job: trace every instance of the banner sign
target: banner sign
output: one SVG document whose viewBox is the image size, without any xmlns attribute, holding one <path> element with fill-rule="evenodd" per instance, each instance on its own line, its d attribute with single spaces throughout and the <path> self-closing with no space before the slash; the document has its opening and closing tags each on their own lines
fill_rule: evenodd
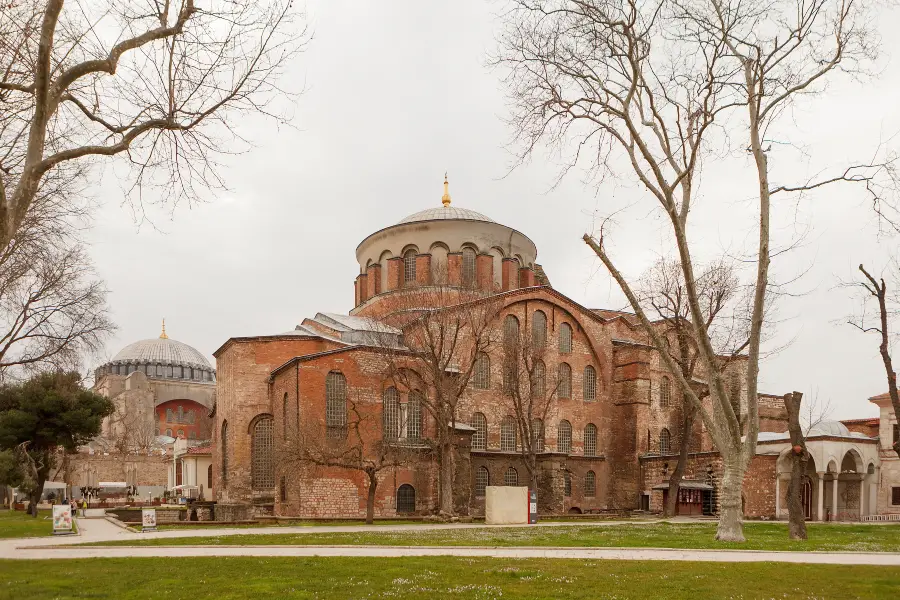
<svg viewBox="0 0 900 600">
<path fill-rule="evenodd" d="M 157 521 L 156 510 L 152 508 L 142 508 L 142 531 L 157 531 Z"/>
<path fill-rule="evenodd" d="M 74 533 L 73 528 L 72 514 L 71 505 L 67 504 L 61 505 L 53 505 L 52 510 L 52 532 L 54 535 Z"/>
</svg>

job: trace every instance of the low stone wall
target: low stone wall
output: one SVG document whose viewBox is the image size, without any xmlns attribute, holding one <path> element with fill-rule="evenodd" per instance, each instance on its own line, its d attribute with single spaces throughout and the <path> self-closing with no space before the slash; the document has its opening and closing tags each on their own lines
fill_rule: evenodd
<svg viewBox="0 0 900 600">
<path fill-rule="evenodd" d="M 215 504 L 214 519 L 217 521 L 231 522 L 244 521 L 249 521 L 252 517 L 252 507 L 248 504 Z"/>
<path fill-rule="evenodd" d="M 156 508 L 157 523 L 171 523 L 183 521 L 185 518 L 186 511 L 177 509 Z M 114 516 L 123 523 L 141 523 L 141 510 L 129 509 L 106 509 L 106 513 Z"/>
</svg>

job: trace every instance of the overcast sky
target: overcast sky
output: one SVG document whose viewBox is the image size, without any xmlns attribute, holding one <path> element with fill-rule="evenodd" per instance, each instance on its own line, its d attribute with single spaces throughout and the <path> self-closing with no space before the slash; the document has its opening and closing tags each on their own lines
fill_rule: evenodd
<svg viewBox="0 0 900 600">
<path fill-rule="evenodd" d="M 625 301 L 580 238 L 594 226 L 595 217 L 621 209 L 607 244 L 628 275 L 637 275 L 660 255 L 667 254 L 667 230 L 645 194 L 627 178 L 590 188 L 576 173 L 551 190 L 558 164 L 544 154 L 506 176 L 511 160 L 500 75 L 484 66 L 499 26 L 493 5 L 483 0 L 457 0 L 453 2 L 322 0 L 307 3 L 316 38 L 291 68 L 283 84 L 292 89 L 308 88 L 294 109 L 294 130 L 253 118 L 242 123 L 242 133 L 255 141 L 253 150 L 229 160 L 225 173 L 230 189 L 211 204 L 152 214 L 154 227 L 136 225 L 115 177 L 105 177 L 97 198 L 102 203 L 89 237 L 97 267 L 108 284 L 118 335 L 106 345 L 108 358 L 131 341 L 157 336 L 164 316 L 169 335 L 209 355 L 230 337 L 282 332 L 317 312 L 346 312 L 352 308 L 356 245 L 370 233 L 422 209 L 440 205 L 443 171 L 449 172 L 454 205 L 476 210 L 527 234 L 538 246 L 538 258 L 556 289 L 591 308 L 624 308 Z M 774 275 L 781 280 L 806 273 L 790 290 L 803 295 L 781 301 L 772 347 L 791 344 L 762 363 L 760 390 L 780 394 L 796 389 L 831 401 L 838 419 L 878 414 L 867 398 L 887 388 L 875 340 L 840 322 L 855 307 L 848 290 L 835 288 L 840 279 L 852 279 L 860 262 L 882 270 L 896 246 L 896 238 L 878 237 L 876 224 L 862 194 L 851 188 L 835 188 L 800 201 L 781 200 L 774 210 L 776 246 L 800 240 L 799 248 L 775 259 Z M 870 156 L 878 140 L 900 130 L 896 99 L 900 84 L 900 41 L 885 35 L 882 74 L 874 84 L 835 83 L 824 97 L 802 104 L 786 137 L 806 144 L 810 157 L 776 149 L 772 159 L 778 181 L 795 181 L 845 160 Z M 704 167 L 701 198 L 692 218 L 691 238 L 700 260 L 725 253 L 738 254 L 753 242 L 753 171 L 741 157 Z M 897 14 L 885 14 L 879 21 L 885 33 L 898 29 Z"/>
</svg>

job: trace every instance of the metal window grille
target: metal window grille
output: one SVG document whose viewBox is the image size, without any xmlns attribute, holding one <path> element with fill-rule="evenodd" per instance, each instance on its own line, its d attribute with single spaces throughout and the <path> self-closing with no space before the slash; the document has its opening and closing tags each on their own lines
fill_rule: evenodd
<svg viewBox="0 0 900 600">
<path fill-rule="evenodd" d="M 252 443 L 252 471 L 251 475 L 252 483 L 252 489 L 257 490 L 271 489 L 275 487 L 274 451 L 274 419 L 270 416 L 265 416 L 258 419 L 253 428 Z"/>
<path fill-rule="evenodd" d="M 285 502 L 287 499 L 287 492 L 286 479 L 282 476 L 279 483 L 279 491 L 280 501 Z"/>
<path fill-rule="evenodd" d="M 398 488 L 396 501 L 397 509 L 397 513 L 411 513 L 415 512 L 415 490 L 410 484 L 403 484 Z"/>
<path fill-rule="evenodd" d="M 486 493 L 486 488 L 489 484 L 489 470 L 483 466 L 477 469 L 475 475 L 475 480 L 474 491 L 475 497 L 484 497 Z"/>
<path fill-rule="evenodd" d="M 663 407 L 669 407 L 671 400 L 671 395 L 670 382 L 668 377 L 663 377 L 660 383 L 660 405 Z"/>
<path fill-rule="evenodd" d="M 403 255 L 404 271 L 404 283 L 413 283 L 416 279 L 416 252 L 413 250 L 409 250 Z"/>
<path fill-rule="evenodd" d="M 327 435 L 331 438 L 342 438 L 346 435 L 347 418 L 346 397 L 347 393 L 346 384 L 346 380 L 342 373 L 333 371 L 326 376 L 326 417 Z"/>
<path fill-rule="evenodd" d="M 570 497 L 572 492 L 571 477 L 570 473 L 568 471 L 564 471 L 563 475 L 564 479 L 564 497 Z"/>
<path fill-rule="evenodd" d="M 519 320 L 513 315 L 506 315 L 504 322 L 503 332 L 504 338 L 504 345 L 508 348 L 513 348 L 518 345 L 519 339 Z"/>
<path fill-rule="evenodd" d="M 537 360 L 534 365 L 532 375 L 532 396 L 535 398 L 543 397 L 546 392 L 546 370 L 545 365 L 542 360 Z"/>
<path fill-rule="evenodd" d="M 659 444 L 659 448 L 660 454 L 666 454 L 670 453 L 671 438 L 669 430 L 664 428 L 660 433 Z"/>
<path fill-rule="evenodd" d="M 584 368 L 583 395 L 583 400 L 586 402 L 592 402 L 596 400 L 596 388 L 597 380 L 596 371 L 593 366 L 589 365 Z"/>
<path fill-rule="evenodd" d="M 506 471 L 504 475 L 504 486 L 518 486 L 518 474 L 515 468 L 509 467 Z"/>
<path fill-rule="evenodd" d="M 535 348 L 543 348 L 546 342 L 547 330 L 547 319 L 546 314 L 542 311 L 539 310 L 534 313 L 532 321 L 532 343 Z"/>
<path fill-rule="evenodd" d="M 400 395 L 396 388 L 390 387 L 383 393 L 383 435 L 385 440 L 395 440 L 399 437 L 400 423 Z"/>
<path fill-rule="evenodd" d="M 184 411 L 183 406 L 178 406 L 178 408 L 177 415 L 178 413 L 177 422 L 179 423 L 183 423 L 185 422 L 184 415 Z"/>
<path fill-rule="evenodd" d="M 421 392 L 417 391 L 412 391 L 409 395 L 409 399 L 407 405 L 407 439 L 415 441 L 421 439 L 422 435 L 422 405 L 423 401 Z"/>
<path fill-rule="evenodd" d="M 512 416 L 507 416 L 502 420 L 500 428 L 501 437 L 500 444 L 501 451 L 515 451 L 517 447 L 517 441 L 516 422 Z"/>
<path fill-rule="evenodd" d="M 596 476 L 594 471 L 588 471 L 585 476 L 585 488 L 584 495 L 587 497 L 594 497 L 596 494 Z"/>
<path fill-rule="evenodd" d="M 584 434 L 584 455 L 593 457 L 597 455 L 597 428 L 594 424 L 590 423 L 585 427 Z"/>
<path fill-rule="evenodd" d="M 207 485 L 208 489 L 212 489 L 213 487 L 213 467 L 211 463 L 208 467 L 207 472 Z"/>
<path fill-rule="evenodd" d="M 558 370 L 558 395 L 560 399 L 570 399 L 571 397 L 572 378 L 571 373 L 571 367 L 566 363 L 560 363 Z"/>
<path fill-rule="evenodd" d="M 572 352 L 572 331 L 571 326 L 566 323 L 560 325 L 559 336 L 559 352 L 564 353 L 568 353 Z"/>
<path fill-rule="evenodd" d="M 534 419 L 531 424 L 532 446 L 533 451 L 538 452 L 544 452 L 544 425 L 542 419 Z"/>
<path fill-rule="evenodd" d="M 462 249 L 462 282 L 464 286 L 469 287 L 473 286 L 475 284 L 476 274 L 476 256 L 475 251 L 471 248 L 467 247 Z"/>
<path fill-rule="evenodd" d="M 172 409 L 166 409 L 166 423 L 170 423 L 174 421 L 174 413 Z"/>
<path fill-rule="evenodd" d="M 484 353 L 480 353 L 476 359 L 474 371 L 474 387 L 477 389 L 486 390 L 490 388 L 490 359 L 488 355 Z"/>
<path fill-rule="evenodd" d="M 570 453 L 572 446 L 572 427 L 570 421 L 564 420 L 558 424 L 558 433 L 557 444 L 559 452 Z"/>
<path fill-rule="evenodd" d="M 288 432 L 288 395 L 286 392 L 283 397 L 282 412 L 282 425 L 283 439 L 287 440 Z"/>
<path fill-rule="evenodd" d="M 472 450 L 486 450 L 487 432 L 487 426 L 486 417 L 481 413 L 474 413 L 470 424 L 475 430 L 472 437 Z"/>
</svg>

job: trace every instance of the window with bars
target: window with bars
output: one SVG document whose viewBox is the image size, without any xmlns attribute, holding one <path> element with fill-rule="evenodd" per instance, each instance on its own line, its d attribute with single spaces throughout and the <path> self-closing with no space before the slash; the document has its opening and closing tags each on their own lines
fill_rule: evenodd
<svg viewBox="0 0 900 600">
<path fill-rule="evenodd" d="M 462 284 L 466 287 L 474 287 L 476 280 L 476 252 L 470 247 L 465 247 L 462 251 Z"/>
<path fill-rule="evenodd" d="M 588 471 L 585 475 L 584 495 L 587 497 L 594 497 L 596 494 L 596 475 L 594 471 Z"/>
<path fill-rule="evenodd" d="M 671 449 L 671 436 L 669 430 L 665 428 L 663 428 L 660 433 L 659 444 L 659 450 L 660 454 L 669 454 Z"/>
<path fill-rule="evenodd" d="M 572 329 L 570 325 L 566 323 L 561 323 L 559 330 L 559 353 L 572 353 Z"/>
<path fill-rule="evenodd" d="M 541 349 L 546 345 L 547 329 L 547 319 L 546 314 L 542 311 L 538 310 L 533 314 L 532 325 L 532 344 L 535 349 Z"/>
<path fill-rule="evenodd" d="M 597 378 L 596 371 L 593 366 L 589 365 L 584 368 L 583 389 L 583 400 L 586 402 L 592 402 L 596 400 L 597 382 Z"/>
<path fill-rule="evenodd" d="M 517 435 L 515 419 L 511 416 L 507 416 L 501 421 L 500 430 L 500 451 L 515 451 L 517 448 Z"/>
<path fill-rule="evenodd" d="M 562 362 L 558 368 L 558 397 L 561 399 L 570 399 L 571 395 L 572 381 L 571 368 L 568 363 Z"/>
<path fill-rule="evenodd" d="M 513 348 L 519 345 L 519 320 L 513 315 L 507 315 L 504 320 L 503 333 L 504 346 L 507 348 Z"/>
<path fill-rule="evenodd" d="M 415 489 L 410 484 L 403 484 L 398 488 L 396 498 L 396 506 L 397 513 L 403 513 L 407 514 L 415 512 Z"/>
<path fill-rule="evenodd" d="M 572 445 L 572 426 L 570 422 L 565 419 L 558 424 L 557 451 L 565 453 L 571 453 Z"/>
<path fill-rule="evenodd" d="M 288 395 L 286 392 L 283 397 L 282 412 L 282 425 L 283 439 L 286 440 L 287 439 L 289 426 L 288 425 Z"/>
<path fill-rule="evenodd" d="M 546 370 L 544 362 L 538 358 L 534 364 L 532 374 L 532 383 L 531 394 L 533 398 L 542 398 L 546 392 Z"/>
<path fill-rule="evenodd" d="M 409 395 L 407 406 L 407 439 L 415 441 L 420 440 L 422 436 L 422 410 L 423 396 L 420 391 L 414 390 Z"/>
<path fill-rule="evenodd" d="M 564 497 L 571 497 L 572 494 L 571 475 L 568 471 L 563 471 L 564 485 Z"/>
<path fill-rule="evenodd" d="M 395 440 L 399 437 L 400 427 L 400 397 L 399 393 L 395 387 L 388 387 L 383 394 L 383 436 L 385 440 Z"/>
<path fill-rule="evenodd" d="M 593 457 L 597 455 L 597 428 L 592 422 L 586 425 L 584 432 L 584 455 L 587 456 Z"/>
<path fill-rule="evenodd" d="M 486 488 L 489 484 L 489 470 L 483 466 L 477 469 L 475 473 L 475 478 L 474 493 L 475 497 L 484 497 L 486 494 Z"/>
<path fill-rule="evenodd" d="M 518 486 L 518 474 L 516 469 L 510 466 L 506 471 L 504 475 L 504 486 Z"/>
<path fill-rule="evenodd" d="M 213 486 L 213 467 L 211 463 L 208 467 L 207 472 L 207 488 L 212 490 Z"/>
<path fill-rule="evenodd" d="M 473 427 L 474 431 L 471 444 L 473 450 L 486 450 L 487 432 L 487 422 L 484 414 L 476 412 L 472 416 L 470 424 Z"/>
<path fill-rule="evenodd" d="M 274 450 L 274 420 L 269 414 L 258 418 L 253 426 L 251 445 L 251 477 L 252 489 L 257 490 L 271 489 L 275 487 Z"/>
<path fill-rule="evenodd" d="M 405 284 L 413 284 L 416 280 L 416 259 L 417 251 L 410 249 L 403 255 L 404 275 L 403 279 Z"/>
<path fill-rule="evenodd" d="M 343 374 L 334 370 L 326 375 L 326 417 L 327 437 L 334 439 L 342 439 L 346 436 L 347 418 L 347 391 L 346 380 Z"/>
<path fill-rule="evenodd" d="M 535 452 L 544 452 L 544 425 L 542 419 L 534 419 L 531 424 L 532 446 L 532 450 Z"/>
<path fill-rule="evenodd" d="M 894 506 L 900 506 L 900 487 L 891 487 L 891 504 Z"/>
<path fill-rule="evenodd" d="M 661 380 L 660 385 L 660 406 L 665 407 L 669 407 L 671 402 L 671 395 L 670 382 L 669 378 L 664 376 Z"/>
<path fill-rule="evenodd" d="M 287 492 L 286 479 L 283 475 L 279 482 L 279 495 L 281 503 L 287 501 Z"/>
<path fill-rule="evenodd" d="M 490 388 L 490 357 L 485 353 L 478 353 L 474 367 L 473 385 L 477 389 L 486 390 Z"/>
</svg>

